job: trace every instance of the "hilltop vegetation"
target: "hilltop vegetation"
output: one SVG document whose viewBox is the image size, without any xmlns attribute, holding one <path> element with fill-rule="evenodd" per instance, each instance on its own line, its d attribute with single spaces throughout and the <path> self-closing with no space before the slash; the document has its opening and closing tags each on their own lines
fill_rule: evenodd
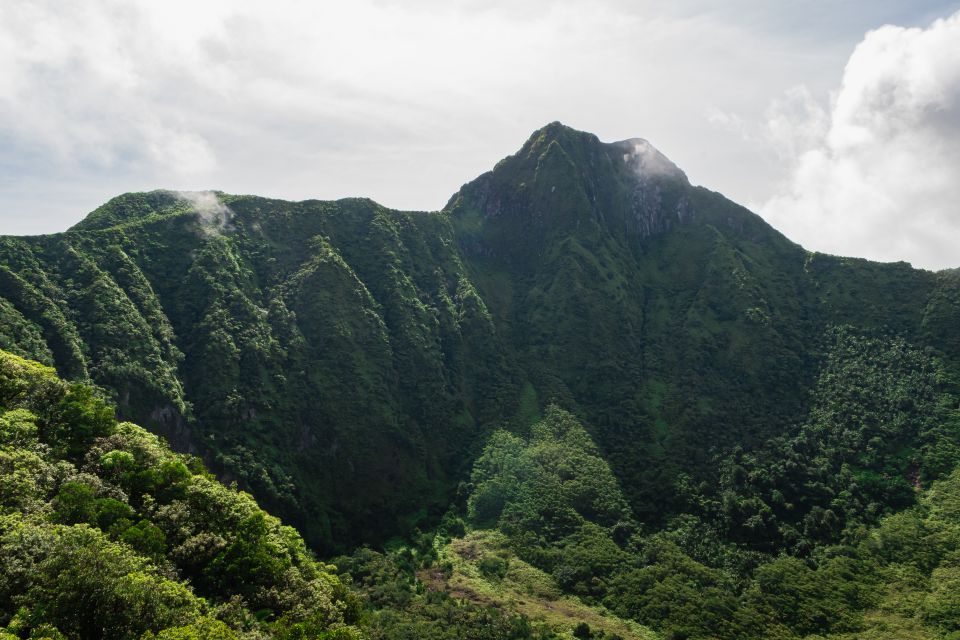
<svg viewBox="0 0 960 640">
<path fill-rule="evenodd" d="M 350 623 L 356 607 L 330 567 L 314 560 L 298 534 L 261 510 L 249 495 L 219 484 L 196 458 L 173 454 L 157 437 L 130 423 L 116 423 L 113 409 L 86 386 L 64 383 L 47 367 L 0 351 L 0 629 L 0 637 L 63 638 L 161 638 L 165 639 L 263 637 L 359 638 Z"/>
</svg>

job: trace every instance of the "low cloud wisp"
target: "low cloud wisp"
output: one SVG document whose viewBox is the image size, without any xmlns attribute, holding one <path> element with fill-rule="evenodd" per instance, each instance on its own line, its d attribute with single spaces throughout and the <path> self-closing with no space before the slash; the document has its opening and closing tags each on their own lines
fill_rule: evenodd
<svg viewBox="0 0 960 640">
<path fill-rule="evenodd" d="M 174 195 L 181 200 L 190 204 L 197 214 L 205 233 L 216 235 L 233 229 L 231 224 L 233 213 L 229 207 L 221 202 L 217 194 L 212 191 L 172 191 Z"/>
</svg>

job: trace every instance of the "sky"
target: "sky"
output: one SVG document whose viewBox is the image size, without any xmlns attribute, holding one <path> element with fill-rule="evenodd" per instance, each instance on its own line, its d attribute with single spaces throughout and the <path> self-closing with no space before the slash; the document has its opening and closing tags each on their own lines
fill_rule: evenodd
<svg viewBox="0 0 960 640">
<path fill-rule="evenodd" d="M 0 0 L 0 234 L 31 234 L 61 231 L 116 194 L 161 188 L 194 191 L 213 189 L 293 199 L 365 196 L 397 209 L 440 209 L 458 188 L 519 148 L 532 131 L 555 119 L 610 141 L 642 136 L 684 169 L 690 179 L 749 207 L 807 249 L 887 261 L 904 260 L 928 269 L 960 267 L 960 137 L 960 1 L 743 0 L 655 2 L 651 0 L 525 0 L 353 0 L 347 3 L 282 0 L 56 1 Z"/>
</svg>

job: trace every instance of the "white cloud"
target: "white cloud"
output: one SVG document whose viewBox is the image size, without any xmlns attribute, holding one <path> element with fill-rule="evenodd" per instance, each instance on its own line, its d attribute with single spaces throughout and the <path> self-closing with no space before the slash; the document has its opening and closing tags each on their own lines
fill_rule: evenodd
<svg viewBox="0 0 960 640">
<path fill-rule="evenodd" d="M 868 32 L 849 59 L 839 91 L 833 96 L 829 117 L 798 89 L 791 100 L 795 108 L 773 107 L 767 120 L 774 140 L 794 163 L 791 175 L 782 192 L 760 206 L 761 213 L 787 235 L 810 249 L 887 261 L 905 260 L 924 268 L 960 267 L 960 12 L 922 29 L 887 26 Z"/>
<path fill-rule="evenodd" d="M 180 199 L 190 204 L 196 213 L 202 225 L 203 230 L 208 234 L 215 235 L 232 229 L 231 221 L 234 213 L 228 206 L 221 202 L 217 194 L 211 191 L 173 191 L 172 193 Z"/>
<path fill-rule="evenodd" d="M 0 7 L 0 133 L 31 153 L 47 155 L 49 161 L 72 167 L 87 165 L 103 168 L 160 168 L 176 174 L 207 172 L 216 166 L 215 154 L 205 138 L 165 112 L 153 89 L 164 57 L 186 64 L 184 51 L 175 47 L 133 8 L 119 2 L 83 3 L 36 3 L 3 3 Z M 164 88 L 170 91 L 166 101 L 176 101 L 179 88 L 174 80 Z M 155 65 L 142 64 L 153 57 Z"/>
<path fill-rule="evenodd" d="M 773 100 L 765 112 L 765 126 L 761 137 L 768 143 L 781 161 L 792 162 L 801 154 L 820 143 L 829 129 L 829 114 L 813 96 L 805 85 L 798 85 L 787 90 L 784 95 Z"/>
</svg>

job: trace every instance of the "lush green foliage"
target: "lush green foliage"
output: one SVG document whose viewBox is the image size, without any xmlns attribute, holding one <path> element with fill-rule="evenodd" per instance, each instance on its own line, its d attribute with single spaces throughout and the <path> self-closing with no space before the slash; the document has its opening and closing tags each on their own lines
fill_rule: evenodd
<svg viewBox="0 0 960 640">
<path fill-rule="evenodd" d="M 294 637 L 305 624 L 312 629 L 310 637 L 351 638 L 351 598 L 328 566 L 315 562 L 298 534 L 261 510 L 249 495 L 224 487 L 205 471 L 198 459 L 174 454 L 155 436 L 130 423 L 116 423 L 112 408 L 95 396 L 89 387 L 61 382 L 49 368 L 0 351 L 0 624 L 16 637 L 117 638 L 185 638 Z"/>
<path fill-rule="evenodd" d="M 344 579 L 360 593 L 365 605 L 361 623 L 370 640 L 552 640 L 558 637 L 549 627 L 541 623 L 532 623 L 527 616 L 511 611 L 492 600 L 464 598 L 462 594 L 427 586 L 422 579 L 426 572 L 443 570 L 437 568 L 438 558 L 436 551 L 431 545 L 432 536 L 424 536 L 414 545 L 380 553 L 364 548 L 347 557 L 337 559 L 337 565 L 345 572 Z"/>
<path fill-rule="evenodd" d="M 527 440 L 503 433 L 494 434 L 474 468 L 474 488 L 468 500 L 468 516 L 477 527 L 494 526 L 507 535 L 498 543 L 551 575 L 553 585 L 587 603 L 603 604 L 616 614 L 661 630 L 666 638 L 802 638 L 807 637 L 936 638 L 960 628 L 960 601 L 953 594 L 957 579 L 954 565 L 960 542 L 960 469 L 934 484 L 908 509 L 881 519 L 875 527 L 849 531 L 842 545 L 825 544 L 813 535 L 806 560 L 788 555 L 762 555 L 724 539 L 719 530 L 700 530 L 689 518 L 679 518 L 663 532 L 646 533 L 619 510 L 624 498 L 586 433 L 572 416 L 552 406 Z M 501 571 L 503 552 L 494 547 L 476 565 L 493 576 Z M 843 348 L 876 349 L 874 341 L 856 341 L 840 332 L 837 338 Z M 841 389 L 857 384 L 856 379 L 831 379 L 828 366 L 825 376 Z M 892 357 L 904 355 L 903 346 L 894 340 Z M 847 517 L 868 518 L 848 505 Z M 872 415 L 865 406 L 847 418 Z M 807 520 L 819 507 L 807 505 Z M 511 514 L 518 512 L 530 517 L 517 520 Z M 598 509 L 597 504 L 614 506 L 614 510 Z M 824 447 L 836 444 L 825 438 Z"/>
<path fill-rule="evenodd" d="M 763 550 L 787 549 L 802 556 L 818 544 L 834 542 L 857 535 L 859 528 L 881 516 L 913 505 L 917 488 L 956 467 L 960 450 L 960 420 L 953 381 L 936 358 L 910 346 L 901 338 L 866 338 L 841 328 L 830 333 L 822 369 L 814 388 L 809 417 L 794 436 L 775 438 L 768 445 L 748 454 L 738 449 L 722 464 L 721 491 L 709 505 L 702 495 L 695 498 L 704 506 L 703 512 L 724 521 L 726 537 Z"/>
</svg>

